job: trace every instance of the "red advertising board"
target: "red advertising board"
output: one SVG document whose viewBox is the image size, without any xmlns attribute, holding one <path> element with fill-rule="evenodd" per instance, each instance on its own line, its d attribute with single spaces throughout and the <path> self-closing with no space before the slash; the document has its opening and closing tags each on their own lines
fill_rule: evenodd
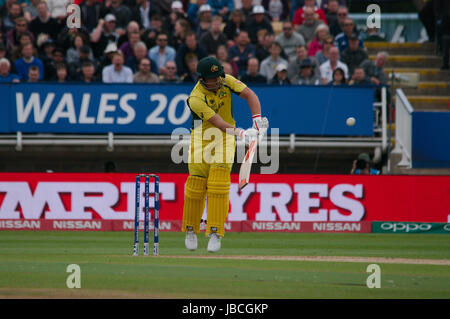
<svg viewBox="0 0 450 319">
<path fill-rule="evenodd" d="M 242 192 L 238 192 L 238 175 L 232 175 L 232 184 L 230 190 L 230 211 L 228 217 L 229 222 L 253 221 L 282 222 L 312 222 L 322 224 L 339 222 L 346 223 L 365 221 L 406 221 L 429 222 L 450 222 L 450 176 L 389 176 L 319 175 L 303 175 L 289 174 L 261 175 L 255 174 Z M 132 220 L 134 216 L 135 174 L 106 173 L 1 173 L 0 178 L 0 220 L 107 220 L 115 221 Z M 186 174 L 160 174 L 160 220 L 165 221 L 178 221 L 182 219 L 182 212 Z M 239 223 L 240 229 L 248 229 L 249 224 Z M 149 205 L 153 207 L 152 198 Z M 140 207 L 144 206 L 142 201 Z"/>
<path fill-rule="evenodd" d="M 225 232 L 323 232 L 348 233 L 370 233 L 372 229 L 372 222 L 285 222 L 277 221 L 273 222 L 267 221 L 234 221 L 225 223 Z M 104 220 L 100 219 L 86 220 L 60 220 L 38 219 L 34 220 L 26 219 L 0 219 L 0 230 L 33 230 L 56 231 L 130 231 L 134 230 L 134 221 L 126 220 Z M 182 220 L 169 221 L 165 220 L 160 222 L 159 231 L 181 232 Z M 145 225 L 141 222 L 139 228 L 143 231 Z M 151 222 L 148 227 L 153 230 L 154 226 Z M 200 229 L 204 231 L 206 227 L 203 223 Z"/>
</svg>

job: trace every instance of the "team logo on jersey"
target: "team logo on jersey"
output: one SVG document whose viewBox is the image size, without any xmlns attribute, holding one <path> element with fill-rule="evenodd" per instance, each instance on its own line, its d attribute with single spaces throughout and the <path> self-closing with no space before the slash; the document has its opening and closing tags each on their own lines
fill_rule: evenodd
<svg viewBox="0 0 450 319">
<path fill-rule="evenodd" d="M 212 71 L 210 72 L 217 72 L 219 69 L 220 68 L 216 65 L 212 65 L 210 70 Z"/>
<path fill-rule="evenodd" d="M 226 91 L 223 91 L 223 90 L 219 92 L 219 98 L 222 99 L 226 97 L 227 95 Z"/>
</svg>

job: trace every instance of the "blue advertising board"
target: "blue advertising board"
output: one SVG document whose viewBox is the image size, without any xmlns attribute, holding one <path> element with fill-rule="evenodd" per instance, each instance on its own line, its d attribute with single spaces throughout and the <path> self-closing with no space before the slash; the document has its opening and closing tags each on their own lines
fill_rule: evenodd
<svg viewBox="0 0 450 319">
<path fill-rule="evenodd" d="M 412 168 L 450 168 L 450 112 L 412 112 Z"/>
<path fill-rule="evenodd" d="M 7 133 L 20 131 L 26 133 L 102 133 L 111 132 L 119 134 L 171 134 L 174 129 L 179 127 L 190 128 L 192 119 L 190 110 L 186 104 L 186 100 L 194 85 L 132 84 L 98 84 L 94 85 L 78 84 L 24 84 L 0 84 L 2 100 L 0 111 L 0 132 Z M 280 134 L 351 136 L 373 136 L 373 113 L 374 91 L 372 87 L 300 86 L 266 86 L 250 86 L 257 94 L 261 102 L 263 116 L 268 116 L 271 128 L 279 128 Z M 251 126 L 251 113 L 245 100 L 236 96 L 233 99 L 233 113 L 239 127 L 247 128 Z M 346 126 L 347 117 L 353 117 L 357 120 L 355 126 Z"/>
</svg>

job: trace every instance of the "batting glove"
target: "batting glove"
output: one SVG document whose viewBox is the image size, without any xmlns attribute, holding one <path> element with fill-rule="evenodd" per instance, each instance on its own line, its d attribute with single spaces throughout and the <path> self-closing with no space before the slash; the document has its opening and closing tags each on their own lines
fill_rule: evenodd
<svg viewBox="0 0 450 319">
<path fill-rule="evenodd" d="M 257 130 L 259 131 L 262 126 L 262 119 L 261 114 L 256 114 L 252 116 L 252 121 L 253 123 L 252 128 Z"/>
<path fill-rule="evenodd" d="M 239 138 L 240 139 L 244 141 L 246 145 L 249 145 L 252 140 L 258 138 L 259 133 L 258 132 L 256 129 L 252 128 L 245 130 L 239 128 L 235 128 L 234 131 L 234 135 L 238 136 Z"/>
</svg>

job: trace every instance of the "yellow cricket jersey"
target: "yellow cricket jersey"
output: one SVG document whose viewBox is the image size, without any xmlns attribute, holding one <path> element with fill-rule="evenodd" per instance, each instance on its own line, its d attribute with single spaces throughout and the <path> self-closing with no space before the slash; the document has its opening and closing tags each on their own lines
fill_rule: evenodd
<svg viewBox="0 0 450 319">
<path fill-rule="evenodd" d="M 193 122 L 191 132 L 191 139 L 189 155 L 189 171 L 191 175 L 207 177 L 209 173 L 210 165 L 229 168 L 230 172 L 234 160 L 235 146 L 235 136 L 223 132 L 208 121 L 212 117 L 216 114 L 220 115 L 222 119 L 231 125 L 235 126 L 235 121 L 233 117 L 232 98 L 232 93 L 239 94 L 246 88 L 245 84 L 230 75 L 226 75 L 223 86 L 215 93 L 207 90 L 198 82 L 192 91 L 187 101 L 187 103 L 192 113 Z"/>
<path fill-rule="evenodd" d="M 246 88 L 246 85 L 231 75 L 226 74 L 224 84 L 216 93 L 207 90 L 198 82 L 192 91 L 187 101 L 187 103 L 192 113 L 193 122 L 192 129 L 196 128 L 195 121 L 202 120 L 202 129 L 204 130 L 208 128 L 214 127 L 208 120 L 216 114 L 219 114 L 223 120 L 232 125 L 235 126 L 235 121 L 233 117 L 232 100 L 232 93 L 239 94 Z"/>
</svg>

